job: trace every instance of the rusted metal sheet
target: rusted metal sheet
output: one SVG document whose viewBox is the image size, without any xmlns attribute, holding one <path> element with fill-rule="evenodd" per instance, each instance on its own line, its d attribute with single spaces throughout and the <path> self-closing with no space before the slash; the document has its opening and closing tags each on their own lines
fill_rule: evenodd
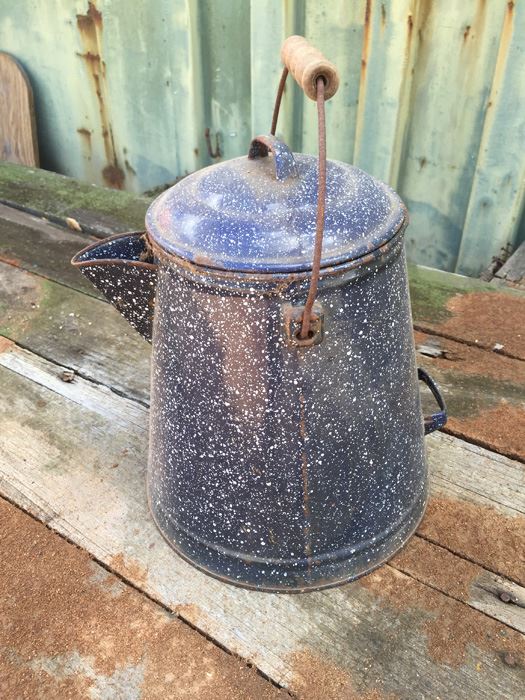
<svg viewBox="0 0 525 700">
<path fill-rule="evenodd" d="M 0 43 L 21 62 L 34 86 L 43 167 L 103 185 L 141 192 L 163 186 L 203 166 L 245 153 L 251 137 L 270 130 L 272 104 L 280 73 L 279 49 L 285 35 L 304 34 L 337 65 L 343 78 L 337 97 L 327 104 L 328 157 L 353 163 L 395 186 L 409 206 L 412 224 L 407 233 L 408 256 L 415 262 L 473 275 L 481 273 L 503 246 L 524 240 L 525 158 L 522 146 L 525 129 L 525 75 L 520 57 L 525 49 L 525 4 L 506 0 L 466 0 L 461 3 L 419 0 L 264 0 L 152 0 L 148 3 L 127 3 L 123 0 L 0 0 Z M 285 92 L 278 134 L 295 150 L 317 152 L 315 110 L 291 82 Z"/>
</svg>

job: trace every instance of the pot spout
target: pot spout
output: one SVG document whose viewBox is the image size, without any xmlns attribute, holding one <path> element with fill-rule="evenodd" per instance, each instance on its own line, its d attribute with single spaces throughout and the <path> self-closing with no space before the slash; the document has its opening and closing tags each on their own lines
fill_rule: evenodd
<svg viewBox="0 0 525 700">
<path fill-rule="evenodd" d="M 112 236 L 85 248 L 75 255 L 71 261 L 106 297 L 141 335 L 151 342 L 154 310 L 154 302 L 157 277 L 157 266 L 148 245 L 145 232 L 134 232 Z"/>
</svg>

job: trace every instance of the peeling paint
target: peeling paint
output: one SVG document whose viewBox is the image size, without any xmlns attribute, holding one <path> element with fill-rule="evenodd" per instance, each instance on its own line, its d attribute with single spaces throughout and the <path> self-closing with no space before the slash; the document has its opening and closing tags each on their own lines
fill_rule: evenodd
<svg viewBox="0 0 525 700">
<path fill-rule="evenodd" d="M 124 189 L 125 174 L 120 166 L 115 144 L 109 109 L 109 92 L 106 77 L 106 65 L 101 56 L 102 46 L 101 36 L 103 27 L 102 14 L 96 7 L 94 2 L 88 2 L 88 9 L 85 15 L 77 14 L 77 25 L 85 51 L 77 54 L 84 62 L 90 82 L 98 103 L 99 111 L 101 132 L 107 164 L 102 170 L 102 177 L 107 186 L 116 189 Z M 84 134 L 88 129 L 79 129 L 79 133 Z"/>
</svg>

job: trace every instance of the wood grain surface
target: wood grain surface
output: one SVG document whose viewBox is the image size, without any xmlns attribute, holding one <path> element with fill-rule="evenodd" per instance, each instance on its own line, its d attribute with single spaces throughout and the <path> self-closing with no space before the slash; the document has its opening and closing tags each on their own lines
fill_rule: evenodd
<svg viewBox="0 0 525 700">
<path fill-rule="evenodd" d="M 524 677 L 521 661 L 509 665 L 504 659 L 507 653 L 520 660 L 524 638 L 500 620 L 508 616 L 509 605 L 493 595 L 496 616 L 483 614 L 467 603 L 473 594 L 451 596 L 448 590 L 455 582 L 464 557 L 473 562 L 480 558 L 477 546 L 458 546 L 450 532 L 432 533 L 454 557 L 448 570 L 448 584 L 433 579 L 430 566 L 424 567 L 429 581 L 411 575 L 409 564 L 385 566 L 376 574 L 342 588 L 298 596 L 255 594 L 212 580 L 181 560 L 165 543 L 150 519 L 145 495 L 144 478 L 147 455 L 147 410 L 137 402 L 119 396 L 105 386 L 77 377 L 72 383 L 61 380 L 61 367 L 7 341 L 0 358 L 3 395 L 0 425 L 0 492 L 91 553 L 98 560 L 234 652 L 252 661 L 275 681 L 297 690 L 306 671 L 303 663 L 305 652 L 317 683 L 321 680 L 323 663 L 332 664 L 364 690 L 372 678 L 383 679 L 377 688 L 408 698 L 435 697 L 444 688 L 454 689 L 456 698 L 518 697 Z M 524 510 L 518 488 L 524 477 L 521 465 L 446 435 L 435 434 L 429 441 L 434 498 L 481 508 L 492 502 L 515 535 L 520 533 L 520 518 Z M 469 590 L 482 571 L 476 567 L 465 585 Z M 492 581 L 507 577 L 490 570 L 486 575 Z M 449 636 L 457 640 L 448 654 Z"/>
<path fill-rule="evenodd" d="M 39 158 L 32 88 L 25 72 L 15 58 L 4 52 L 0 52 L 0 159 L 29 166 L 39 166 Z"/>
<path fill-rule="evenodd" d="M 89 292 L 69 273 L 70 250 L 88 237 L 10 212 L 0 213 L 0 411 L 0 493 L 87 552 L 113 572 L 235 654 L 242 656 L 279 684 L 306 700 L 353 698 L 452 698 L 465 699 L 521 698 L 525 680 L 525 514 L 525 472 L 522 462 L 505 456 L 495 434 L 485 440 L 486 426 L 473 423 L 461 440 L 454 434 L 435 433 L 427 439 L 432 498 L 417 534 L 390 563 L 364 579 L 333 590 L 290 596 L 254 593 L 223 584 L 197 571 L 178 557 L 159 535 L 148 512 L 144 481 L 147 458 L 149 347 L 108 304 Z M 511 329 L 499 324 L 513 350 L 507 355 L 492 351 L 490 334 L 477 344 L 475 325 L 450 325 L 453 316 L 467 317 L 463 300 L 473 294 L 495 294 L 476 282 L 419 268 L 411 275 L 419 360 L 436 375 L 456 415 L 479 403 L 490 412 L 501 396 L 514 410 L 523 399 L 522 366 Z M 495 291 L 503 296 L 520 314 L 524 295 Z M 479 331 L 489 332 L 480 315 Z M 453 332 L 441 331 L 447 320 Z M 518 430 L 517 413 L 510 428 Z"/>
<path fill-rule="evenodd" d="M 446 431 L 516 459 L 525 459 L 525 364 L 519 357 L 521 316 L 525 328 L 525 293 L 500 291 L 494 298 L 494 289 L 489 285 L 455 275 L 414 267 L 410 272 L 412 304 L 416 328 L 425 328 L 426 332 L 416 331 L 417 360 L 438 382 L 447 400 L 450 418 Z M 71 256 L 94 238 L 53 224 L 23 212 L 0 205 L 0 262 L 7 304 L 10 308 L 8 323 L 4 323 L 4 334 L 47 357 L 51 351 L 58 362 L 71 362 L 75 369 L 98 381 L 107 382 L 117 390 L 147 402 L 149 389 L 148 346 L 111 307 L 86 298 L 86 294 L 101 299 L 99 292 L 69 264 Z M 461 322 L 467 313 L 459 308 L 462 303 L 468 310 L 472 296 L 481 308 L 489 306 L 480 296 L 513 305 L 515 311 L 513 324 L 502 324 L 492 317 L 492 326 L 479 319 L 485 334 L 494 333 L 493 338 L 518 349 L 517 357 L 492 350 L 492 345 L 470 342 L 474 330 Z M 455 340 L 441 335 L 442 319 L 453 319 Z M 435 411 L 435 400 L 423 392 L 425 413 Z M 94 333 L 93 322 L 106 339 L 102 344 Z M 104 357 L 113 358 L 111 372 L 107 372 Z M 477 319 L 477 315 L 469 315 L 470 324 Z"/>
</svg>

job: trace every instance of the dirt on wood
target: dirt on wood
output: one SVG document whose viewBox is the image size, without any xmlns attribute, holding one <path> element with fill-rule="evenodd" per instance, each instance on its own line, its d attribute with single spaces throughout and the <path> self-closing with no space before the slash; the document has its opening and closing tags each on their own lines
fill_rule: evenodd
<svg viewBox="0 0 525 700">
<path fill-rule="evenodd" d="M 389 693 L 385 694 L 377 688 L 369 689 L 362 692 L 356 691 L 350 675 L 345 671 L 334 664 L 322 658 L 310 651 L 292 653 L 290 660 L 293 673 L 293 678 L 291 682 L 291 687 L 301 700 L 397 700 L 398 696 Z"/>
<path fill-rule="evenodd" d="M 522 674 L 525 670 L 525 639 L 523 635 L 476 610 L 429 587 L 389 566 L 384 566 L 360 580 L 360 585 L 371 593 L 387 607 L 399 611 L 413 610 L 423 614 L 421 630 L 426 636 L 429 656 L 437 663 L 457 668 L 467 662 L 469 649 L 474 647 L 500 659 L 502 663 L 513 667 Z M 449 575 L 452 581 L 455 574 L 454 569 L 449 569 Z"/>
<path fill-rule="evenodd" d="M 135 586 L 142 587 L 147 583 L 148 574 L 147 570 L 143 567 L 135 560 L 125 556 L 121 553 L 113 556 L 109 559 L 109 565 L 110 569 L 116 572 L 125 579 L 132 581 Z"/>
<path fill-rule="evenodd" d="M 473 441 L 480 445 L 516 460 L 525 461 L 525 407 L 513 405 L 502 399 L 497 406 L 474 415 L 469 418 L 457 418 L 451 415 L 447 428 L 456 436 L 463 439 Z"/>
<path fill-rule="evenodd" d="M 427 345 L 435 346 L 442 352 L 442 356 L 429 358 L 424 355 L 420 357 L 443 372 L 461 375 L 477 376 L 501 381 L 525 387 L 525 365 L 522 361 L 511 358 L 494 351 L 467 345 L 463 343 L 415 330 L 414 335 L 416 346 Z M 525 338 L 525 325 L 523 329 Z"/>
<path fill-rule="evenodd" d="M 449 417 L 445 431 L 514 459 L 525 461 L 525 362 L 504 356 L 496 352 L 471 346 L 447 339 L 419 332 L 415 332 L 416 346 L 420 348 L 425 346 L 434 348 L 442 354 L 436 358 L 419 353 L 418 362 L 445 388 Z"/>
<path fill-rule="evenodd" d="M 523 555 L 525 548 L 525 516 L 507 517 L 493 508 L 461 500 L 454 500 L 437 496 L 430 500 L 425 516 L 417 531 L 422 536 L 472 561 L 521 585 L 525 585 L 525 559 Z"/>
<path fill-rule="evenodd" d="M 109 697 L 160 699 L 198 698 L 204 700 L 267 700 L 287 696 L 238 659 L 227 654 L 176 618 L 93 562 L 86 552 L 68 543 L 43 525 L 0 499 L 0 696 L 4 700 L 40 699 L 58 700 Z"/>
<path fill-rule="evenodd" d="M 403 549 L 390 561 L 390 565 L 423 583 L 442 591 L 448 595 L 466 602 L 470 599 L 470 593 L 472 582 L 484 571 L 481 567 L 466 560 L 439 546 L 427 541 L 420 537 L 412 537 Z"/>
<path fill-rule="evenodd" d="M 452 316 L 439 325 L 439 331 L 457 338 L 461 338 L 478 344 L 482 346 L 491 348 L 497 343 L 503 346 L 503 351 L 514 357 L 525 359 L 525 299 L 521 296 L 508 293 L 492 292 L 473 292 L 466 294 L 459 294 L 452 297 L 448 300 L 446 307 Z"/>
</svg>

